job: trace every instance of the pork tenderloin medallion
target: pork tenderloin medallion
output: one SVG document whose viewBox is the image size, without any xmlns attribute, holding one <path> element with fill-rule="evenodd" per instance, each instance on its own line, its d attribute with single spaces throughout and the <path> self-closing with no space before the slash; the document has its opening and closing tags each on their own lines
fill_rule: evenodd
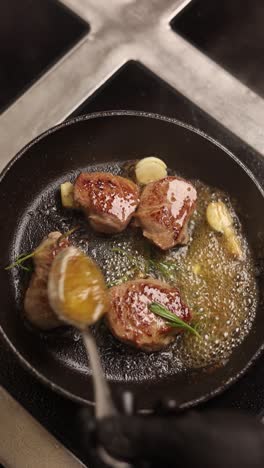
<svg viewBox="0 0 264 468">
<path fill-rule="evenodd" d="M 142 191 L 139 207 L 135 216 L 136 224 L 142 228 L 144 236 L 150 240 L 156 245 L 163 250 L 167 250 L 179 244 L 185 244 L 189 241 L 187 232 L 188 222 L 195 208 L 197 197 L 197 193 L 195 187 L 189 182 L 178 177 L 169 176 L 165 178 L 148 184 Z"/>
<path fill-rule="evenodd" d="M 139 203 L 139 189 L 136 184 L 128 179 L 108 173 L 98 172 L 93 173 L 81 173 L 76 180 L 74 186 L 74 199 L 75 205 L 83 210 L 93 228 L 99 232 L 108 233 L 117 233 L 121 232 L 126 228 L 132 217 Z"/>
<path fill-rule="evenodd" d="M 191 314 L 189 309 L 182 301 L 178 289 L 174 287 L 155 279 L 140 279 L 129 281 L 120 285 L 112 287 L 109 291 L 111 307 L 106 317 L 107 323 L 114 336 L 126 343 L 149 352 L 159 350 L 167 346 L 175 339 L 175 335 L 183 331 L 179 328 L 171 327 L 164 319 L 156 315 L 149 310 L 149 304 L 156 302 L 164 306 L 178 317 L 187 323 L 191 320 Z"/>
<path fill-rule="evenodd" d="M 40 244 L 36 250 L 37 251 L 33 258 L 35 268 L 30 281 L 29 286 L 26 292 L 24 302 L 24 310 L 25 316 L 34 326 L 43 330 L 49 330 L 60 326 L 63 324 L 58 319 L 50 305 L 48 297 L 48 289 L 47 291 L 49 273 L 53 260 L 58 253 L 70 245 L 67 238 L 63 238 L 60 242 L 59 240 L 62 235 L 61 233 L 56 231 L 57 232 L 51 232 Z"/>
</svg>

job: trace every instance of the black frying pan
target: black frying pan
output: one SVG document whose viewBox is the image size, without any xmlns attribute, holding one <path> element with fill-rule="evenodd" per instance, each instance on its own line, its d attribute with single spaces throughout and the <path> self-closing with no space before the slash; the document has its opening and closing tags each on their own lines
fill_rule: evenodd
<svg viewBox="0 0 264 468">
<path fill-rule="evenodd" d="M 175 120 L 159 116 L 137 112 L 108 112 L 89 115 L 66 122 L 46 132 L 25 147 L 11 162 L 1 175 L 0 186 L 0 204 L 1 220 L 0 241 L 2 256 L 1 267 L 9 264 L 16 254 L 32 250 L 48 232 L 59 229 L 63 231 L 77 223 L 60 207 L 58 189 L 60 182 L 74 178 L 81 169 L 92 166 L 94 171 L 99 163 L 106 163 L 105 170 L 113 170 L 113 163 L 150 155 L 157 155 L 166 161 L 167 165 L 188 178 L 197 178 L 212 186 L 216 186 L 227 192 L 238 201 L 238 212 L 253 252 L 258 269 L 259 295 L 259 305 L 254 325 L 244 342 L 235 350 L 225 366 L 208 371 L 204 370 L 171 373 L 169 363 L 157 353 L 149 355 L 135 351 L 115 341 L 103 325 L 96 334 L 107 377 L 115 393 L 128 389 L 134 391 L 140 408 L 151 408 L 155 402 L 163 397 L 176 399 L 179 406 L 188 407 L 212 397 L 225 389 L 241 375 L 256 358 L 264 346 L 264 311 L 262 303 L 264 272 L 261 271 L 262 245 L 260 233 L 264 232 L 264 206 L 263 191 L 247 168 L 233 155 L 218 143 L 200 132 Z M 66 328 L 43 335 L 34 332 L 22 321 L 23 296 L 29 276 L 21 270 L 6 271 L 0 268 L 1 293 L 1 308 L 0 323 L 2 332 L 14 351 L 27 368 L 50 387 L 75 400 L 85 403 L 93 401 L 92 383 L 82 343 L 72 330 Z"/>
</svg>

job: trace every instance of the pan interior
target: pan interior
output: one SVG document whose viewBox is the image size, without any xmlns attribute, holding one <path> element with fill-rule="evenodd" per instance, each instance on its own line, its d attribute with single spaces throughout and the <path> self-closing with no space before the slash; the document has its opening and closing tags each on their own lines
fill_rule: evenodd
<svg viewBox="0 0 264 468">
<path fill-rule="evenodd" d="M 4 264 L 8 264 L 18 253 L 31 251 L 47 233 L 56 230 L 64 232 L 78 224 L 82 227 L 73 237 L 73 242 L 86 250 L 100 263 L 113 244 L 113 238 L 96 234 L 90 229 L 81 214 L 75 212 L 67 213 L 61 207 L 58 186 L 65 180 L 73 181 L 81 170 L 106 171 L 119 175 L 123 161 L 154 154 L 165 159 L 169 167 L 188 178 L 198 178 L 227 192 L 238 201 L 238 213 L 242 221 L 254 255 L 260 286 L 262 281 L 262 222 L 259 218 L 257 208 L 263 207 L 262 195 L 253 181 L 231 157 L 216 145 L 185 128 L 163 121 L 133 116 L 110 116 L 102 118 L 81 121 L 52 133 L 29 148 L 7 172 L 0 186 L 1 199 L 9 197 L 10 215 L 2 233 L 2 245 L 6 245 Z M 263 321 L 261 312 L 262 302 L 261 298 L 254 324 L 249 335 L 224 366 L 203 370 L 186 370 L 170 349 L 157 353 L 147 354 L 130 348 L 114 339 L 103 323 L 94 330 L 107 377 L 116 391 L 132 389 L 139 399 L 139 407 L 150 407 L 164 395 L 175 398 L 180 405 L 188 405 L 214 394 L 243 371 L 263 343 L 263 335 L 258 328 Z M 1 278 L 9 295 L 1 293 L 4 307 L 1 322 L 5 334 L 23 358 L 39 373 L 63 391 L 78 399 L 93 400 L 89 367 L 79 334 L 70 328 L 63 328 L 43 335 L 35 331 L 22 321 L 23 297 L 28 281 L 28 273 L 15 269 L 9 274 L 1 271 Z M 118 136 L 120 125 L 125 131 L 125 136 Z M 141 136 L 141 144 L 134 139 L 135 132 Z M 123 239 L 115 235 L 115 243 Z M 14 190 L 10 193 L 10 183 Z M 105 162 L 113 159 L 113 163 Z"/>
</svg>

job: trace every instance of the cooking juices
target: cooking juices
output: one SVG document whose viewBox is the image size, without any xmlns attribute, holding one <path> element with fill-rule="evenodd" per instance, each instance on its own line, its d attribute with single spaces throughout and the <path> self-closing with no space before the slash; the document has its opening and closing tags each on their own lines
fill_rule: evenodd
<svg viewBox="0 0 264 468">
<path fill-rule="evenodd" d="M 257 291 L 252 258 L 246 239 L 228 197 L 220 191 L 214 190 L 200 182 L 194 182 L 198 193 L 197 207 L 190 224 L 190 240 L 187 246 L 177 247 L 165 254 L 161 253 L 141 237 L 130 231 L 122 235 L 118 240 L 113 242 L 104 259 L 102 265 L 109 286 L 137 277 L 154 276 L 178 287 L 183 299 L 190 308 L 192 312 L 193 319 L 192 323 L 200 334 L 200 338 L 188 333 L 184 333 L 178 336 L 168 352 L 172 353 L 177 367 L 195 368 L 224 363 L 228 358 L 234 348 L 240 344 L 248 333 L 254 320 L 257 303 Z M 206 219 L 206 209 L 209 203 L 218 200 L 223 201 L 231 211 L 242 252 L 241 258 L 233 257 L 228 250 L 224 236 L 211 228 Z"/>
<path fill-rule="evenodd" d="M 103 271 L 108 287 L 135 278 L 153 277 L 176 286 L 180 291 L 182 299 L 192 311 L 192 326 L 195 326 L 201 338 L 187 332 L 182 333 L 176 337 L 175 341 L 162 351 L 149 353 L 137 350 L 115 339 L 102 321 L 94 331 L 107 378 L 122 381 L 138 381 L 167 378 L 188 369 L 222 365 L 228 360 L 234 348 L 241 344 L 251 327 L 254 320 L 257 303 L 257 290 L 252 256 L 245 236 L 227 195 L 198 181 L 193 181 L 198 193 L 197 204 L 188 228 L 190 239 L 186 246 L 177 246 L 167 252 L 163 252 L 143 238 L 141 230 L 130 226 L 122 233 L 115 235 L 104 235 L 96 232 L 87 225 L 87 221 L 83 215 L 73 210 L 68 216 L 54 197 L 54 188 L 47 193 L 40 205 L 40 217 L 46 216 L 49 222 L 49 231 L 58 230 L 65 232 L 73 226 L 81 225 L 80 229 L 71 236 L 72 244 L 78 246 L 96 261 Z M 231 213 L 242 254 L 241 258 L 234 257 L 228 249 L 225 237 L 211 228 L 206 219 L 206 209 L 209 202 L 222 200 Z M 127 174 L 122 163 L 108 163 L 102 165 L 86 167 L 84 171 L 104 171 L 126 177 Z M 14 280 L 17 285 L 16 270 Z M 24 298 L 18 296 L 20 303 Z"/>
</svg>

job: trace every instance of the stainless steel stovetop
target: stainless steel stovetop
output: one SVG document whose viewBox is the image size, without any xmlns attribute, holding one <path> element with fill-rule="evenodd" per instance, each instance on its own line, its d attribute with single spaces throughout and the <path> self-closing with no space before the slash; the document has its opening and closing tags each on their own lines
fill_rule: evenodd
<svg viewBox="0 0 264 468">
<path fill-rule="evenodd" d="M 117 71 L 122 65 L 131 60 L 140 62 L 239 137 L 259 152 L 263 152 L 263 140 L 264 102 L 261 98 L 172 30 L 169 23 L 192 0 L 62 0 L 63 3 L 90 24 L 90 30 L 86 36 L 9 108 L 0 116 L 1 165 L 4 166 L 19 149 L 39 133 L 65 119 Z"/>
</svg>

